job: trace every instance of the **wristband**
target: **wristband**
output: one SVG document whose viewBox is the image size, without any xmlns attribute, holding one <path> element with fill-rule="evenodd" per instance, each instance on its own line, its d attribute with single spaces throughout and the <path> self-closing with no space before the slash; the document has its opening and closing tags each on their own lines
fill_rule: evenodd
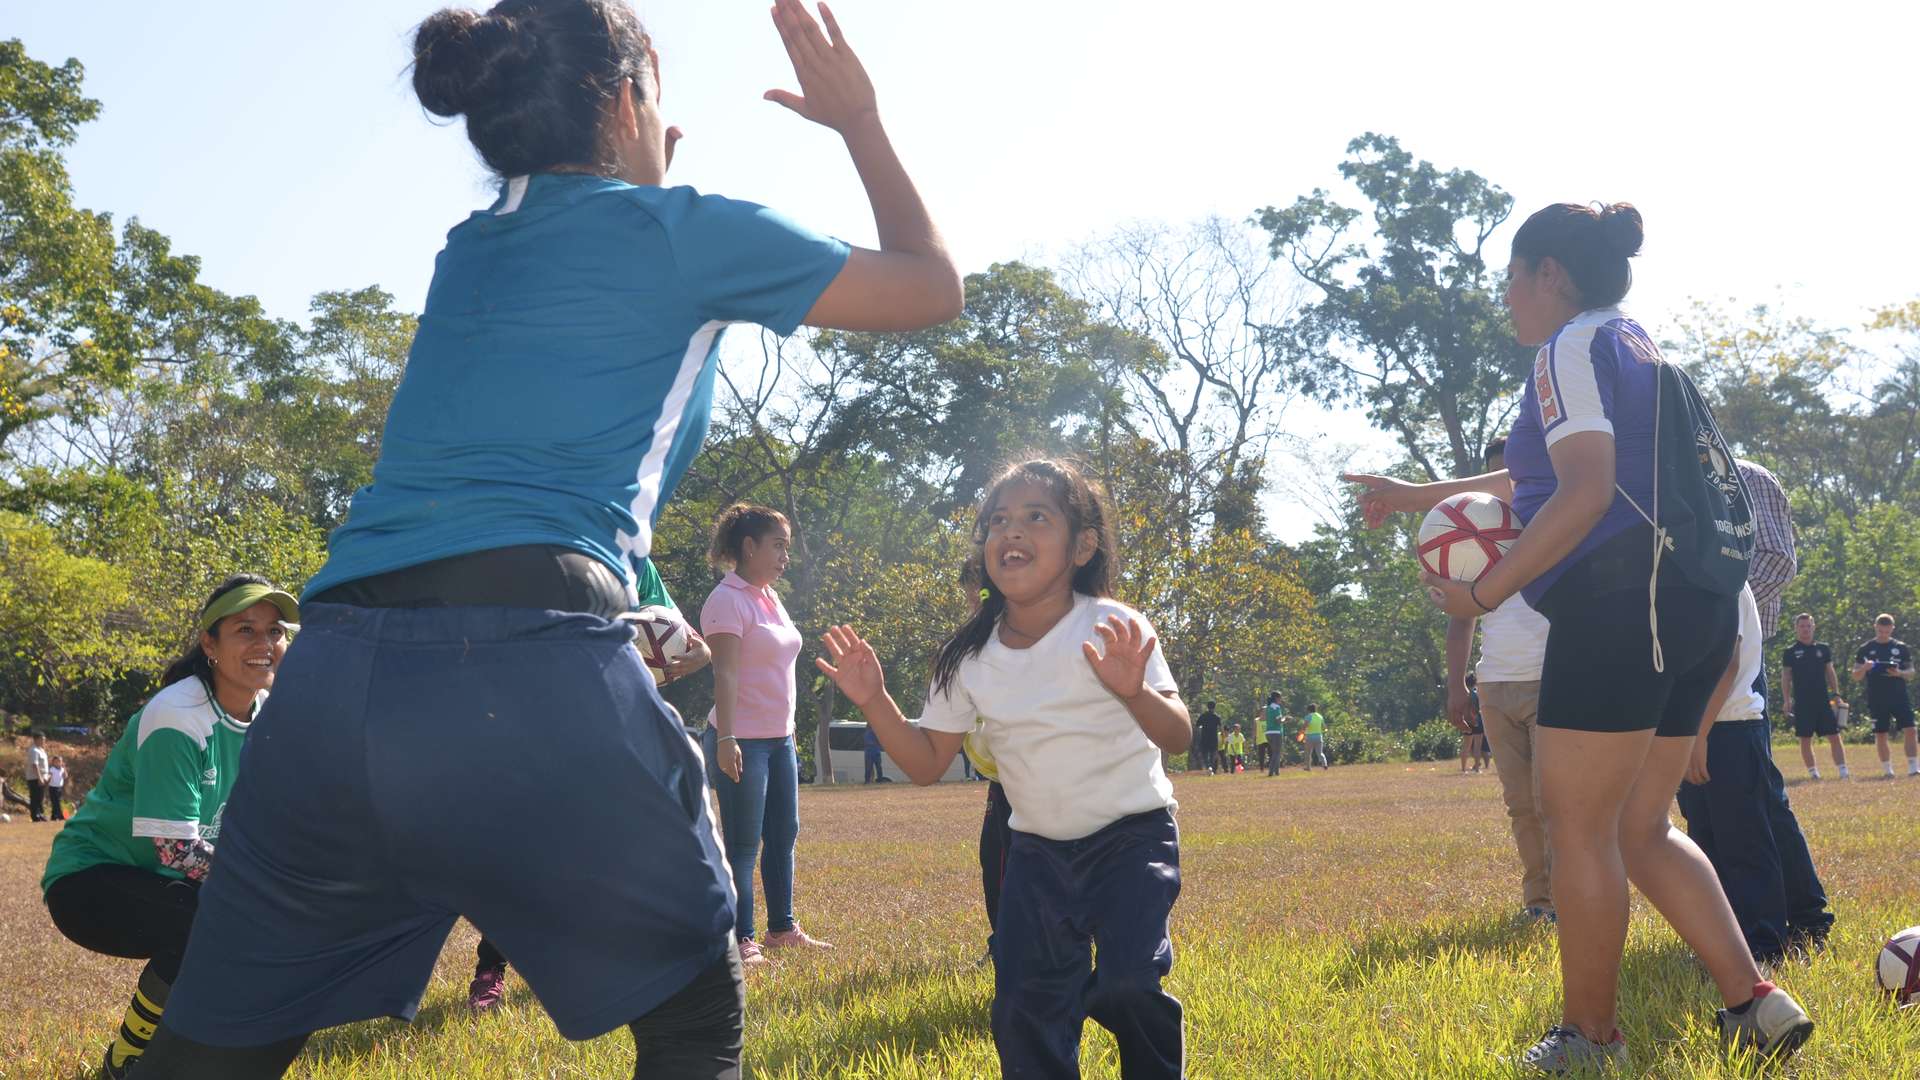
<svg viewBox="0 0 1920 1080">
<path fill-rule="evenodd" d="M 1487 605 L 1477 597 L 1477 581 L 1469 584 L 1469 594 L 1474 603 L 1478 606 L 1486 613 L 1493 613 L 1496 609 Z"/>
<path fill-rule="evenodd" d="M 717 742 L 732 741 L 738 742 L 738 737 L 733 735 L 717 736 Z"/>
</svg>

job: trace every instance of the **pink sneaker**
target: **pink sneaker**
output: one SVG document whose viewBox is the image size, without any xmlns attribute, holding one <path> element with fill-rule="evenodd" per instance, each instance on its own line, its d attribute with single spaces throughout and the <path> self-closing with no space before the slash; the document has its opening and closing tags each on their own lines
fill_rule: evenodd
<svg viewBox="0 0 1920 1080">
<path fill-rule="evenodd" d="M 483 969 L 478 971 L 470 984 L 468 1002 L 468 1009 L 475 1014 L 482 1014 L 492 1010 L 501 1004 L 504 999 L 504 969 Z"/>
<path fill-rule="evenodd" d="M 766 948 L 776 949 L 794 946 L 808 946 L 821 949 L 831 949 L 835 947 L 831 944 L 811 937 L 796 924 L 789 930 L 769 933 L 765 942 Z"/>
<path fill-rule="evenodd" d="M 765 954 L 760 944 L 753 939 L 747 938 L 739 941 L 739 952 L 741 963 L 746 966 L 767 965 L 771 963 L 770 959 Z"/>
</svg>

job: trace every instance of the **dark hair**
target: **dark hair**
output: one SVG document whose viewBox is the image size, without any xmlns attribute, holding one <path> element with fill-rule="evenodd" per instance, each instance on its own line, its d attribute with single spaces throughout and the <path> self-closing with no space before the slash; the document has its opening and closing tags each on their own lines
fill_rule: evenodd
<svg viewBox="0 0 1920 1080">
<path fill-rule="evenodd" d="M 967 574 L 981 583 L 982 600 L 971 616 L 941 647 L 934 663 L 933 682 L 935 692 L 947 692 L 963 660 L 978 654 L 989 640 L 1007 603 L 987 571 L 985 552 L 988 519 L 1003 489 L 1025 482 L 1044 488 L 1066 514 L 1070 541 L 1076 541 L 1084 529 L 1095 532 L 1095 551 L 1086 564 L 1076 569 L 1070 582 L 1073 592 L 1096 597 L 1109 597 L 1116 559 L 1104 498 L 1099 489 L 1074 464 L 1058 459 L 1034 458 L 1006 467 L 987 488 L 977 510 Z"/>
<path fill-rule="evenodd" d="M 1309 706 L 1309 712 L 1318 712 L 1320 707 L 1318 703 L 1311 703 Z"/>
<path fill-rule="evenodd" d="M 1205 708 L 1210 711 L 1214 709 L 1216 705 L 1216 702 L 1212 700 L 1205 701 Z"/>
<path fill-rule="evenodd" d="M 779 526 L 790 526 L 786 517 L 778 511 L 767 507 L 744 503 L 735 503 L 722 512 L 716 522 L 708 555 L 709 562 L 715 569 L 730 569 L 737 566 L 744 554 L 744 543 L 747 538 L 760 539 Z"/>
<path fill-rule="evenodd" d="M 1882 625 L 1895 625 L 1895 620 L 1891 614 L 1883 613 L 1876 617 L 1874 624 L 1877 626 Z"/>
<path fill-rule="evenodd" d="M 442 117 L 466 116 L 469 138 L 489 167 L 502 176 L 518 176 L 569 165 L 608 169 L 602 136 L 606 107 L 629 81 L 644 95 L 650 71 L 650 38 L 626 0 L 503 0 L 483 15 L 469 9 L 445 8 L 428 17 L 414 32 L 412 83 L 425 109 Z"/>
<path fill-rule="evenodd" d="M 1641 214 L 1629 203 L 1618 203 L 1606 206 L 1557 203 L 1533 213 L 1515 234 L 1512 244 L 1512 256 L 1535 268 L 1542 258 L 1551 257 L 1567 271 L 1580 293 L 1579 301 L 1585 310 L 1610 307 L 1619 303 L 1631 289 L 1632 275 L 1628 260 L 1639 253 L 1645 236 Z"/>
<path fill-rule="evenodd" d="M 189 677 L 198 677 L 205 688 L 210 700 L 214 693 L 213 669 L 210 659 L 202 648 L 200 634 L 196 631 L 188 648 L 168 666 L 161 680 L 161 686 L 166 687 Z M 199 610 L 203 613 L 212 607 L 221 597 L 235 589 L 247 585 L 272 585 L 268 579 L 258 574 L 243 573 L 231 576 L 216 587 Z M 217 623 L 205 632 L 216 639 L 220 636 L 220 628 Z"/>
<path fill-rule="evenodd" d="M 1278 703 L 1282 695 L 1276 691 L 1274 692 L 1270 692 L 1268 699 L 1268 703 Z"/>
<path fill-rule="evenodd" d="M 1489 441 L 1484 448 L 1483 457 L 1483 462 L 1490 466 L 1493 456 L 1498 455 L 1504 458 L 1507 445 L 1507 438 L 1502 435 Z"/>
</svg>

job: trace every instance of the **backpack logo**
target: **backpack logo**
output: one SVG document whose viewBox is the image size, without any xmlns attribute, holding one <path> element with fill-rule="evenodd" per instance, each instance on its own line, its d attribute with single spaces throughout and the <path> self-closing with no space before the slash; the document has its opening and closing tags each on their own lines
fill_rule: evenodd
<svg viewBox="0 0 1920 1080">
<path fill-rule="evenodd" d="M 1717 433 L 1709 424 L 1703 423 L 1696 427 L 1695 435 L 1702 472 L 1731 502 L 1737 500 L 1740 490 L 1740 482 L 1733 463 Z"/>
</svg>

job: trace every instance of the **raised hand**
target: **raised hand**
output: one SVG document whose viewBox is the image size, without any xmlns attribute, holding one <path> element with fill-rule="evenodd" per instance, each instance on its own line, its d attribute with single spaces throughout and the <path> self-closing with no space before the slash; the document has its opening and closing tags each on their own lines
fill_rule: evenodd
<svg viewBox="0 0 1920 1080">
<path fill-rule="evenodd" d="M 1419 486 L 1390 477 L 1373 474 L 1348 473 L 1341 476 L 1342 480 L 1362 485 L 1363 489 L 1357 495 L 1366 525 L 1370 528 L 1379 528 L 1391 513 L 1424 511 L 1432 507 L 1418 491 Z"/>
<path fill-rule="evenodd" d="M 1104 646 L 1104 651 L 1092 641 L 1083 642 L 1083 653 L 1102 684 L 1112 693 L 1124 700 L 1131 700 L 1143 693 L 1145 671 L 1156 644 L 1156 637 L 1144 636 L 1139 620 L 1123 619 L 1117 615 L 1109 615 L 1105 621 L 1095 625 L 1095 631 Z"/>
<path fill-rule="evenodd" d="M 872 646 L 848 625 L 832 626 L 822 639 L 833 662 L 824 657 L 816 658 L 817 667 L 834 681 L 844 695 L 856 706 L 863 709 L 872 704 L 885 692 L 884 674 Z"/>
<path fill-rule="evenodd" d="M 794 68 L 801 93 L 771 89 L 763 97 L 844 135 L 856 124 L 878 117 L 875 90 L 862 64 L 849 47 L 838 24 L 826 3 L 818 6 L 827 34 L 798 0 L 776 0 L 771 14 Z"/>
</svg>

